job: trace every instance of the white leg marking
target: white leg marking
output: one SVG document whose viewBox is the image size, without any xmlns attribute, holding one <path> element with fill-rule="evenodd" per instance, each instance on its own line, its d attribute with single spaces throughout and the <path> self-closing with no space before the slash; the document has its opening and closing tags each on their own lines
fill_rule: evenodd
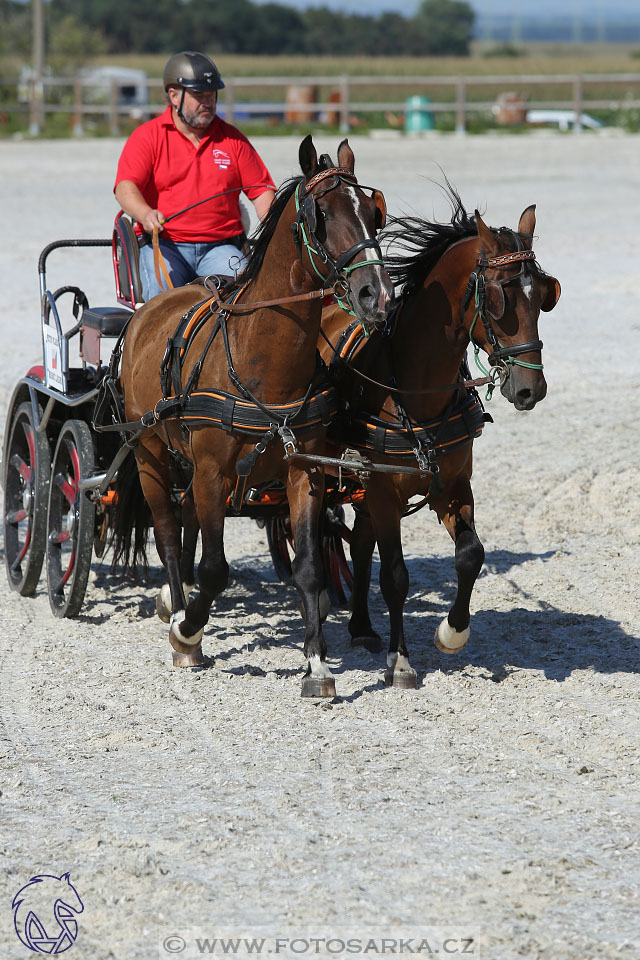
<svg viewBox="0 0 640 960">
<path fill-rule="evenodd" d="M 436 645 L 441 652 L 450 653 L 454 653 L 462 649 L 466 644 L 470 635 L 470 627 L 460 632 L 451 627 L 446 616 L 437 629 L 435 635 L 434 641 Z"/>
<path fill-rule="evenodd" d="M 331 671 L 329 669 L 325 661 L 321 661 L 320 657 L 316 655 L 309 658 L 308 662 L 310 670 L 310 675 L 315 678 L 328 678 L 332 677 Z"/>
<path fill-rule="evenodd" d="M 387 664 L 389 668 L 395 672 L 408 671 L 413 671 L 407 657 L 394 652 L 395 653 L 388 653 L 387 658 Z"/>
<path fill-rule="evenodd" d="M 201 629 L 192 636 L 188 637 L 183 636 L 179 626 L 185 621 L 186 615 L 185 610 L 180 610 L 171 615 L 170 622 L 171 630 L 176 638 L 181 642 L 188 645 L 196 645 L 200 642 L 204 632 L 204 628 Z"/>
</svg>

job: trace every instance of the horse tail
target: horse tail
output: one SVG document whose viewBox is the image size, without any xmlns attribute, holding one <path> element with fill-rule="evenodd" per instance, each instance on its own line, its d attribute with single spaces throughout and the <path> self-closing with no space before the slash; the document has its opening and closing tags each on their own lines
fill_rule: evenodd
<svg viewBox="0 0 640 960">
<path fill-rule="evenodd" d="M 149 531 L 152 525 L 151 512 L 143 493 L 137 465 L 134 454 L 130 452 L 119 469 L 116 481 L 116 496 L 110 525 L 111 529 L 111 545 L 113 549 L 112 570 L 121 565 L 123 576 L 132 576 L 137 579 L 140 573 L 146 574 L 148 570 L 148 560 L 146 550 Z"/>
</svg>

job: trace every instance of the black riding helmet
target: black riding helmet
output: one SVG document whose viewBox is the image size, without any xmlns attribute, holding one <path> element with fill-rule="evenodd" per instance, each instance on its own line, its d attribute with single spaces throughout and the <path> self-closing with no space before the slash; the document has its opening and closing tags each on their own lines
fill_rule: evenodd
<svg viewBox="0 0 640 960">
<path fill-rule="evenodd" d="M 166 64 L 163 73 L 163 80 L 165 91 L 171 86 L 175 86 L 195 92 L 211 92 L 223 89 L 225 85 L 215 64 L 209 57 L 201 53 L 193 51 L 183 51 L 172 56 Z"/>
</svg>

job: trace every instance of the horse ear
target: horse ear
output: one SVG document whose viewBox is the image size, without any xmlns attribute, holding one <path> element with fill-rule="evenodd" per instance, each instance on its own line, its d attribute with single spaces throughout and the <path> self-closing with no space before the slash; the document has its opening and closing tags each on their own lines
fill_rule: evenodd
<svg viewBox="0 0 640 960">
<path fill-rule="evenodd" d="M 521 215 L 518 227 L 518 233 L 526 235 L 531 238 L 526 245 L 531 250 L 533 236 L 535 231 L 536 221 L 535 213 L 536 205 L 534 204 L 526 208 Z"/>
<path fill-rule="evenodd" d="M 545 278 L 544 296 L 542 300 L 540 309 L 545 312 L 551 311 L 555 306 L 560 298 L 561 288 L 559 281 L 555 277 L 549 276 Z"/>
<path fill-rule="evenodd" d="M 311 135 L 307 135 L 302 142 L 299 149 L 299 162 L 303 173 L 308 180 L 316 171 L 318 163 L 317 153 Z"/>
<path fill-rule="evenodd" d="M 485 224 L 477 210 L 475 210 L 475 221 L 477 226 L 479 238 L 482 244 L 482 248 L 487 256 L 497 250 L 497 242 L 495 236 L 488 226 Z"/>
<path fill-rule="evenodd" d="M 337 156 L 339 166 L 348 170 L 352 173 L 354 172 L 355 160 L 353 152 L 346 138 L 339 144 Z"/>
</svg>

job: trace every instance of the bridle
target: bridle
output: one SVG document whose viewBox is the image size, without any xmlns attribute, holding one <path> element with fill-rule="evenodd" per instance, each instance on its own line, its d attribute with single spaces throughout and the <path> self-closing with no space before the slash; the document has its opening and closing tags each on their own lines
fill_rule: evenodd
<svg viewBox="0 0 640 960">
<path fill-rule="evenodd" d="M 486 375 L 490 374 L 479 359 L 480 347 L 473 337 L 473 330 L 479 318 L 482 322 L 487 342 L 491 350 L 488 359 L 490 366 L 499 373 L 499 378 L 502 384 L 507 379 L 510 367 L 516 365 L 535 370 L 543 370 L 543 364 L 527 362 L 516 358 L 521 354 L 542 350 L 543 344 L 541 339 L 504 347 L 498 339 L 491 321 L 500 319 L 504 311 L 505 301 L 503 289 L 505 285 L 521 278 L 526 273 L 526 263 L 537 260 L 533 250 L 523 249 L 520 238 L 515 235 L 520 249 L 509 253 L 489 258 L 482 253 L 478 258 L 469 279 L 465 293 L 461 303 L 461 316 L 463 320 L 472 296 L 474 296 L 475 314 L 469 330 L 469 335 L 474 351 L 476 366 Z M 503 269 L 517 262 L 522 263 L 519 272 L 512 276 L 499 280 L 487 281 L 485 277 L 486 268 Z"/>
<path fill-rule="evenodd" d="M 325 195 L 338 186 L 340 182 L 358 184 L 357 178 L 351 171 L 342 167 L 330 167 L 312 176 L 308 181 L 299 183 L 295 192 L 296 219 L 290 228 L 293 240 L 297 249 L 299 258 L 302 262 L 302 248 L 304 247 L 315 272 L 325 284 L 333 285 L 336 299 L 342 309 L 356 317 L 350 297 L 349 274 L 361 267 L 376 265 L 385 266 L 378 241 L 374 238 L 366 238 L 356 243 L 336 259 L 331 256 L 316 235 L 317 223 L 316 203 L 318 198 Z M 373 188 L 360 185 L 360 189 L 372 190 L 373 196 L 380 211 L 383 227 L 386 214 L 386 206 L 382 192 Z M 372 248 L 378 255 L 377 259 L 354 263 L 350 263 L 358 253 L 366 248 Z M 313 192 L 316 185 L 325 180 L 330 180 L 319 194 Z M 317 266 L 316 259 L 329 269 L 330 273 L 326 277 Z"/>
</svg>

